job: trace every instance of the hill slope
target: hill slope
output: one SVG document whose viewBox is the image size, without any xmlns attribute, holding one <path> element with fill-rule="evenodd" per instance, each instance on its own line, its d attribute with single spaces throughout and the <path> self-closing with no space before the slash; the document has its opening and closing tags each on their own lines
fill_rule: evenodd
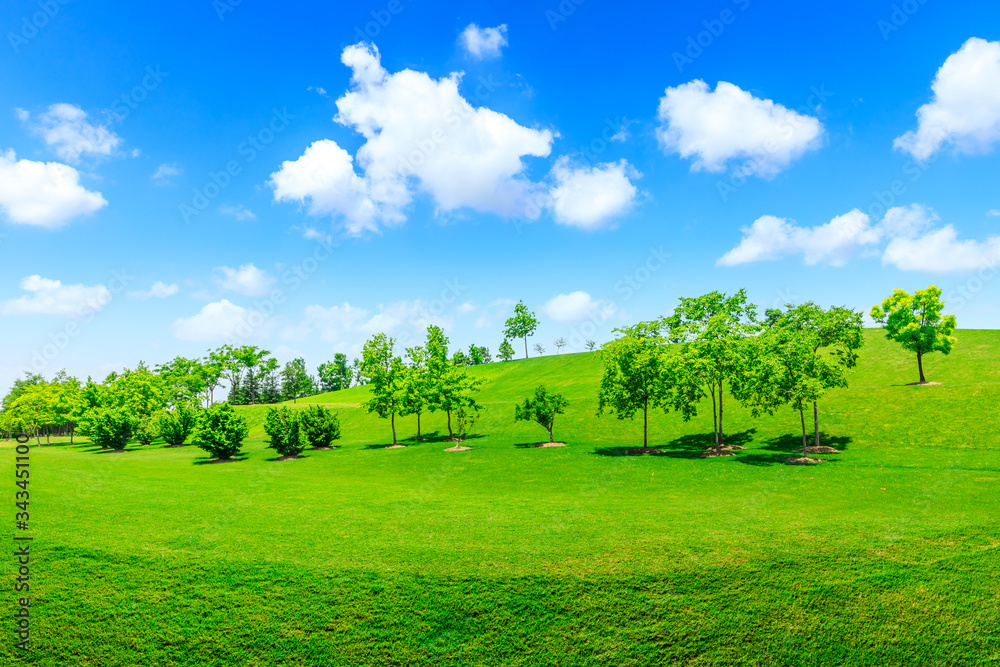
<svg viewBox="0 0 1000 667">
<path fill-rule="evenodd" d="M 797 445 L 798 418 L 790 409 L 757 421 L 729 401 L 726 431 L 749 447 L 730 459 L 698 458 L 711 436 L 710 415 L 685 423 L 673 414 L 653 416 L 652 443 L 668 454 L 656 457 L 616 456 L 641 438 L 641 423 L 596 416 L 597 354 L 562 355 L 474 368 L 490 381 L 481 394 L 486 407 L 468 452 L 446 453 L 441 415 L 428 415 L 423 428 L 432 439 L 387 451 L 388 423 L 352 407 L 338 407 L 344 435 L 339 449 L 279 462 L 260 436 L 261 407 L 243 409 L 258 425 L 243 461 L 212 466 L 198 449 L 132 446 L 127 454 L 105 454 L 84 442 L 31 449 L 35 643 L 31 664 L 48 665 L 606 665 L 829 665 L 995 664 L 1000 658 L 1000 596 L 994 582 L 1000 562 L 1000 439 L 996 427 L 1000 402 L 1000 331 L 961 331 L 954 354 L 929 358 L 927 376 L 942 386 L 913 387 L 915 360 L 872 331 L 850 390 L 835 392 L 821 403 L 823 439 L 843 451 L 808 469 L 780 464 Z M 555 425 L 565 448 L 537 449 L 545 430 L 513 420 L 513 404 L 542 382 L 570 397 L 570 410 Z M 315 400 L 355 405 L 367 391 L 358 387 Z M 0 663 L 18 661 L 9 642 L 0 644 Z M 400 420 L 401 438 L 414 435 L 414 419 Z M 13 587 L 14 574 L 7 568 L 0 583 Z"/>
</svg>

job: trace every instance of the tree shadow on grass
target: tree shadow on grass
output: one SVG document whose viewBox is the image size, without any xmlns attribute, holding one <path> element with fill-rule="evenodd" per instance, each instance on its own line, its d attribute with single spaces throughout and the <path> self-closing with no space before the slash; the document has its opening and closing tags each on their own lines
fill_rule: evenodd
<svg viewBox="0 0 1000 667">
<path fill-rule="evenodd" d="M 802 455 L 802 439 L 801 434 L 786 434 L 767 441 L 760 452 L 742 455 L 738 459 L 740 463 L 757 466 L 769 466 L 779 464 L 784 465 L 787 459 Z M 820 438 L 821 446 L 831 447 L 840 451 L 836 453 L 818 453 L 810 452 L 808 456 L 826 459 L 825 463 L 834 463 L 838 460 L 827 457 L 836 457 L 839 452 L 843 452 L 849 445 L 852 439 L 848 436 L 825 436 L 821 431 Z M 813 447 L 813 440 L 810 436 L 808 446 Z"/>
<path fill-rule="evenodd" d="M 241 462 L 247 460 L 247 454 L 241 454 L 225 459 L 205 458 L 197 460 L 192 463 L 195 465 L 207 465 L 225 463 Z"/>
<path fill-rule="evenodd" d="M 686 435 L 672 441 L 665 447 L 660 448 L 665 450 L 664 455 L 673 458 L 691 459 L 702 458 L 705 453 L 713 451 L 715 434 L 711 433 Z M 745 448 L 753 439 L 756 432 L 756 427 L 742 431 L 724 435 L 724 444 L 731 447 L 735 446 Z"/>
</svg>

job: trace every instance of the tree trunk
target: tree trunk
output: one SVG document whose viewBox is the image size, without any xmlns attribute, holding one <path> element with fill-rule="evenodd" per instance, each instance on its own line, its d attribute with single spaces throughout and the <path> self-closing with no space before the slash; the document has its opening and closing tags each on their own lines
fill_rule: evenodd
<svg viewBox="0 0 1000 667">
<path fill-rule="evenodd" d="M 807 442 L 805 422 L 804 415 L 804 409 L 800 407 L 800 414 L 802 431 L 803 451 L 804 458 L 807 454 Z"/>
<path fill-rule="evenodd" d="M 719 416 L 718 427 L 719 431 L 718 440 L 718 451 L 721 452 L 721 447 L 724 446 L 724 434 L 723 411 L 723 382 L 720 378 L 719 385 Z"/>
<path fill-rule="evenodd" d="M 416 417 L 417 415 L 417 436 L 416 441 L 421 441 L 422 440 L 421 435 L 421 425 L 420 421 L 421 417 L 421 413 L 417 411 Z"/>
<path fill-rule="evenodd" d="M 719 439 L 718 418 L 716 402 L 715 383 L 713 382 L 710 387 L 710 392 L 712 397 L 713 407 L 713 430 L 714 442 L 717 453 L 719 446 Z"/>
<path fill-rule="evenodd" d="M 644 448 L 648 447 L 648 397 L 644 399 Z"/>
<path fill-rule="evenodd" d="M 75 432 L 75 424 L 71 424 L 73 425 L 70 425 L 70 444 L 73 445 L 73 441 Z"/>
<path fill-rule="evenodd" d="M 525 354 L 526 360 L 528 357 L 528 353 L 527 338 L 526 336 L 522 339 L 524 340 L 525 348 Z"/>
<path fill-rule="evenodd" d="M 818 451 L 820 444 L 819 426 L 818 413 L 818 409 L 817 402 L 813 400 L 814 414 L 814 444 Z"/>
<path fill-rule="evenodd" d="M 552 425 L 548 426 L 548 430 L 550 438 L 550 443 L 554 442 L 553 432 L 552 429 Z"/>
<path fill-rule="evenodd" d="M 394 419 L 395 417 L 394 411 L 391 415 L 391 423 L 392 429 L 393 445 L 395 446 L 397 443 L 397 439 Z"/>
<path fill-rule="evenodd" d="M 47 427 L 46 429 L 46 433 L 47 445 L 50 445 L 51 443 L 50 439 L 51 435 L 51 427 Z"/>
<path fill-rule="evenodd" d="M 454 435 L 452 430 L 451 421 L 451 409 L 446 410 L 447 416 L 447 425 L 449 433 L 449 437 L 454 440 Z"/>
<path fill-rule="evenodd" d="M 919 380 L 921 384 L 926 382 L 922 365 L 922 352 L 918 352 L 917 357 L 919 373 Z"/>
</svg>

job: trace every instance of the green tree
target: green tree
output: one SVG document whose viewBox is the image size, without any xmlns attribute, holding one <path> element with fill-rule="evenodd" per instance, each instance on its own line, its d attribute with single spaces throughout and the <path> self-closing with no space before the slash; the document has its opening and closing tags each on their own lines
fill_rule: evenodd
<svg viewBox="0 0 1000 667">
<path fill-rule="evenodd" d="M 505 338 L 501 344 L 498 351 L 498 356 L 504 361 L 508 361 L 513 358 L 515 353 L 513 348 L 509 341 Z"/>
<path fill-rule="evenodd" d="M 536 388 L 533 397 L 526 398 L 523 404 L 515 406 L 515 421 L 534 421 L 548 430 L 550 442 L 554 442 L 553 431 L 554 419 L 557 414 L 563 414 L 569 402 L 561 394 L 555 393 L 549 394 L 543 384 Z"/>
<path fill-rule="evenodd" d="M 662 375 L 664 367 L 664 347 L 659 325 L 648 322 L 614 330 L 620 336 L 602 346 L 603 373 L 598 394 L 599 403 L 598 414 L 608 411 L 616 414 L 618 419 L 632 419 L 637 411 L 643 411 L 643 447 L 648 447 L 648 418 L 649 410 L 663 405 L 663 392 Z"/>
<path fill-rule="evenodd" d="M 469 434 L 472 428 L 478 420 L 479 414 L 479 406 L 473 402 L 469 404 L 460 404 L 455 410 L 455 431 L 452 439 L 457 443 L 461 443 Z"/>
<path fill-rule="evenodd" d="M 901 344 L 904 349 L 916 353 L 919 375 L 919 384 L 926 384 L 922 361 L 923 355 L 938 351 L 946 355 L 950 353 L 957 338 L 952 335 L 957 325 L 955 315 L 942 315 L 944 303 L 941 299 L 942 290 L 932 285 L 924 290 L 915 290 L 912 295 L 901 289 L 895 289 L 892 295 L 871 309 L 871 317 L 884 326 L 886 337 Z"/>
<path fill-rule="evenodd" d="M 193 430 L 197 419 L 197 415 L 194 409 L 183 406 L 178 406 L 172 410 L 161 412 L 157 417 L 157 423 L 158 433 L 168 445 L 176 447 L 183 445 Z"/>
<path fill-rule="evenodd" d="M 567 345 L 565 339 L 560 337 L 554 343 L 554 345 L 557 349 L 557 354 L 561 354 L 561 349 Z"/>
<path fill-rule="evenodd" d="M 707 393 L 712 396 L 715 447 L 718 454 L 724 445 L 724 417 L 723 400 L 726 386 L 740 380 L 745 344 L 748 338 L 761 331 L 756 316 L 756 306 L 748 302 L 745 290 L 740 290 L 731 296 L 715 291 L 696 298 L 681 298 L 680 303 L 671 316 L 661 318 L 660 325 L 667 331 L 669 342 L 681 343 L 680 356 L 674 363 L 690 366 L 698 372 L 684 372 L 682 382 L 674 378 L 674 383 L 681 388 L 673 394 L 674 407 L 689 415 L 696 414 L 695 406 L 685 401 L 697 401 Z M 691 390 L 690 382 L 696 382 L 704 386 L 705 392 Z"/>
<path fill-rule="evenodd" d="M 28 435 L 34 436 L 39 446 L 42 427 L 54 421 L 54 412 L 53 408 L 55 396 L 55 388 L 47 382 L 27 385 L 11 403 L 8 409 L 17 419 Z M 47 437 L 47 443 L 51 441 Z"/>
<path fill-rule="evenodd" d="M 299 423 L 300 433 L 309 447 L 316 449 L 327 448 L 331 447 L 333 441 L 340 438 L 340 425 L 337 415 L 325 407 L 318 405 L 312 405 L 299 413 Z"/>
<path fill-rule="evenodd" d="M 452 412 L 458 409 L 477 411 L 479 407 L 474 397 L 483 383 L 482 379 L 474 379 L 463 369 L 450 362 L 448 358 L 448 339 L 441 328 L 435 325 L 428 326 L 425 348 L 429 387 L 428 393 L 432 410 L 440 409 L 446 412 L 449 437 L 455 439 L 452 421 Z"/>
<path fill-rule="evenodd" d="M 311 386 L 312 382 L 307 370 L 304 358 L 297 358 L 287 363 L 281 373 L 281 389 L 282 399 L 286 401 L 290 399 L 296 402 L 298 397 L 306 396 Z"/>
<path fill-rule="evenodd" d="M 528 356 L 528 349 L 527 338 L 535 333 L 538 325 L 538 321 L 533 312 L 528 310 L 522 299 L 515 306 L 514 311 L 514 315 L 506 320 L 503 334 L 506 339 L 511 339 L 522 338 L 524 341 L 526 359 Z"/>
<path fill-rule="evenodd" d="M 368 385 L 371 391 L 370 398 L 361 405 L 368 413 L 375 413 L 382 418 L 389 418 L 391 422 L 393 446 L 397 446 L 397 437 L 394 418 L 404 410 L 404 396 L 403 387 L 406 370 L 401 358 L 394 355 L 395 340 L 383 333 L 379 333 L 365 343 L 362 353 L 362 372 L 369 380 Z"/>
<path fill-rule="evenodd" d="M 814 447 L 820 447 L 818 400 L 831 389 L 848 386 L 847 375 L 857 364 L 858 350 L 864 345 L 862 314 L 844 307 L 835 307 L 825 310 L 811 301 L 797 306 L 788 305 L 762 334 L 754 339 L 749 347 L 748 364 L 743 373 L 748 402 L 755 414 L 772 411 L 774 407 L 787 404 L 800 413 L 803 441 L 803 455 L 808 453 L 804 413 L 808 404 L 813 403 Z"/>
<path fill-rule="evenodd" d="M 539 356 L 543 355 L 545 353 L 545 349 L 540 343 L 536 343 L 533 348 Z"/>
<path fill-rule="evenodd" d="M 238 414 L 228 402 L 223 403 L 212 406 L 200 412 L 194 433 L 192 443 L 207 452 L 216 459 L 230 459 L 241 451 L 243 442 L 249 436 L 249 428 L 244 417 Z"/>
<path fill-rule="evenodd" d="M 104 449 L 123 450 L 139 425 L 134 413 L 128 409 L 118 406 L 96 408 L 87 423 L 87 434 L 93 442 Z"/>
<path fill-rule="evenodd" d="M 297 414 L 286 406 L 282 406 L 278 408 L 268 408 L 264 423 L 264 429 L 269 438 L 269 447 L 273 448 L 283 457 L 297 457 L 304 449 L 306 444 L 300 429 L 300 424 Z"/>
<path fill-rule="evenodd" d="M 350 388 L 352 373 L 348 363 L 347 356 L 341 353 L 335 353 L 333 361 L 318 365 L 318 372 L 323 391 L 328 392 Z"/>
<path fill-rule="evenodd" d="M 467 357 L 469 364 L 473 366 L 491 363 L 492 359 L 489 349 L 484 346 L 477 346 L 471 343 Z"/>
<path fill-rule="evenodd" d="M 594 350 L 596 346 L 596 342 L 594 340 L 590 340 L 588 339 L 585 343 L 585 347 L 588 351 L 592 351 Z"/>
<path fill-rule="evenodd" d="M 417 441 L 422 440 L 421 429 L 421 416 L 431 406 L 431 398 L 432 384 L 427 365 L 427 354 L 425 349 L 419 345 L 406 350 L 408 362 L 405 368 L 402 384 L 402 416 L 415 415 L 417 419 Z"/>
</svg>

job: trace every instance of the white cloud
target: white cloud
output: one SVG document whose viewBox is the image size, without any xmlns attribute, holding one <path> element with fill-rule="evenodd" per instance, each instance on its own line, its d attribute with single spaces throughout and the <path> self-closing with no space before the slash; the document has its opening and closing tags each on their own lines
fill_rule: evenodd
<svg viewBox="0 0 1000 667">
<path fill-rule="evenodd" d="M 820 147 L 824 127 L 816 118 L 798 113 L 770 100 L 757 98 L 731 83 L 720 81 L 713 93 L 703 80 L 695 80 L 675 87 L 668 87 L 659 102 L 658 117 L 661 123 L 657 131 L 658 140 L 666 150 L 694 160 L 691 170 L 725 171 L 731 160 L 742 161 L 733 168 L 737 175 L 771 177 L 781 171 L 807 151 Z"/>
<path fill-rule="evenodd" d="M 87 190 L 79 182 L 79 172 L 69 165 L 53 162 L 40 162 L 23 159 L 18 160 L 13 150 L 0 153 L 0 207 L 11 222 L 53 228 L 61 226 L 80 216 L 90 215 L 108 204 L 100 193 Z"/>
<path fill-rule="evenodd" d="M 768 215 L 760 217 L 749 226 L 742 228 L 743 237 L 739 245 L 718 259 L 716 264 L 722 266 L 733 266 L 753 262 L 778 259 L 783 256 L 802 254 L 805 263 L 811 265 L 823 262 L 836 266 L 842 266 L 860 246 L 876 244 L 880 239 L 881 233 L 871 226 L 869 216 L 855 209 L 846 214 L 833 218 L 830 222 L 814 227 L 801 227 L 786 219 Z"/>
<path fill-rule="evenodd" d="M 232 205 L 221 205 L 219 209 L 221 214 L 234 217 L 238 220 L 256 219 L 255 213 L 245 208 L 243 205 L 230 206 Z"/>
<path fill-rule="evenodd" d="M 275 278 L 263 270 L 257 268 L 254 263 L 242 265 L 237 270 L 226 266 L 217 267 L 214 271 L 214 279 L 220 287 L 225 290 L 248 296 L 262 296 L 267 294 L 271 284 L 275 283 Z"/>
<path fill-rule="evenodd" d="M 87 122 L 87 113 L 78 106 L 65 103 L 52 104 L 30 127 L 33 131 L 41 136 L 60 158 L 75 163 L 85 154 L 104 156 L 110 156 L 122 140 L 112 131 L 101 125 L 95 125 Z M 23 110 L 18 110 L 18 116 L 21 120 L 30 121 L 30 115 Z"/>
<path fill-rule="evenodd" d="M 612 314 L 615 310 L 614 304 L 601 300 L 593 300 L 588 293 L 581 291 L 575 291 L 568 294 L 560 294 L 546 302 L 541 310 L 552 319 L 563 322 L 579 322 L 587 319 L 596 313 L 602 311 L 606 314 Z"/>
<path fill-rule="evenodd" d="M 506 23 L 496 27 L 482 28 L 472 22 L 461 32 L 461 42 L 466 51 L 473 57 L 477 59 L 500 56 L 502 47 L 508 44 L 506 35 L 507 29 Z"/>
<path fill-rule="evenodd" d="M 4 302 L 0 306 L 0 314 L 9 315 L 42 314 L 66 315 L 76 317 L 81 316 L 90 311 L 100 311 L 111 299 L 111 293 L 105 285 L 86 286 L 82 284 L 64 285 L 60 281 L 43 278 L 37 274 L 23 278 L 19 284 L 20 288 L 29 294 Z"/>
<path fill-rule="evenodd" d="M 997 209 L 993 208 L 995 209 L 990 209 L 987 213 L 988 216 L 993 217 L 1000 217 L 1000 209 Z"/>
<path fill-rule="evenodd" d="M 306 90 L 314 91 L 318 94 L 324 97 L 328 97 L 328 93 L 323 87 L 315 86 L 309 86 Z"/>
<path fill-rule="evenodd" d="M 959 240 L 957 231 L 951 224 L 933 229 L 940 219 L 932 210 L 917 204 L 890 208 L 878 225 L 871 225 L 869 217 L 856 209 L 823 225 L 809 228 L 800 227 L 784 218 L 764 216 L 742 230 L 744 235 L 739 245 L 718 259 L 717 265 L 732 266 L 759 261 L 775 260 L 785 256 L 801 255 L 808 265 L 824 262 L 834 266 L 842 266 L 852 257 L 867 249 L 866 255 L 882 255 L 882 263 L 902 270 L 947 273 L 967 271 L 1000 264 L 1000 237 L 989 237 L 985 241 Z M 884 250 L 878 248 L 884 242 Z"/>
<path fill-rule="evenodd" d="M 949 273 L 960 272 L 995 266 L 1000 262 L 1000 237 L 992 236 L 981 242 L 973 240 L 959 240 L 957 230 L 950 224 L 915 238 L 899 237 L 892 239 L 887 246 L 882 258 L 883 264 L 892 265 L 901 270 L 940 273 Z"/>
<path fill-rule="evenodd" d="M 170 325 L 171 332 L 177 339 L 200 342 L 214 342 L 228 340 L 235 338 L 246 339 L 267 320 L 259 312 L 238 306 L 225 299 L 205 305 L 197 314 L 187 318 L 179 318 Z"/>
<path fill-rule="evenodd" d="M 384 221 L 399 222 L 403 219 L 398 211 L 380 211 L 379 206 L 368 194 L 369 182 L 355 173 L 352 156 L 332 140 L 319 140 L 310 145 L 301 157 L 293 161 L 284 161 L 279 170 L 271 175 L 270 183 L 274 191 L 274 201 L 295 201 L 303 204 L 309 200 L 309 213 L 313 215 L 343 215 L 348 231 L 355 234 L 367 230 L 377 230 L 380 216 Z M 399 198 L 409 202 L 407 194 Z"/>
<path fill-rule="evenodd" d="M 159 183 L 166 183 L 171 177 L 179 175 L 181 171 L 180 167 L 175 163 L 163 163 L 157 168 L 151 176 L 151 179 Z"/>
<path fill-rule="evenodd" d="M 987 152 L 1000 138 L 1000 41 L 992 42 L 974 37 L 965 42 L 959 50 L 948 57 L 938 71 L 932 84 L 933 98 L 917 110 L 918 128 L 895 139 L 894 147 L 909 153 L 919 160 L 925 160 L 947 144 L 959 152 L 974 153 Z"/>
<path fill-rule="evenodd" d="M 134 299 L 141 300 L 145 300 L 151 298 L 166 298 L 177 294 L 179 290 L 179 286 L 175 284 L 167 285 L 161 281 L 157 281 L 151 286 L 149 290 L 141 290 L 128 292 L 127 296 Z"/>
<path fill-rule="evenodd" d="M 548 157 L 553 139 L 553 132 L 523 127 L 505 115 L 483 107 L 475 108 L 459 94 L 460 73 L 436 80 L 424 73 L 407 69 L 390 75 L 381 65 L 378 52 L 372 45 L 358 44 L 344 49 L 341 61 L 352 70 L 352 89 L 337 100 L 337 122 L 356 131 L 366 139 L 354 158 L 332 140 L 315 141 L 298 160 L 284 162 L 271 178 L 275 201 L 308 202 L 310 214 L 342 217 L 349 233 L 377 230 L 381 224 L 399 224 L 405 219 L 404 210 L 419 192 L 429 195 L 439 211 L 448 212 L 463 208 L 501 215 L 522 214 L 542 188 L 525 177 L 524 156 Z"/>
<path fill-rule="evenodd" d="M 628 211 L 634 203 L 637 191 L 630 179 L 642 176 L 624 160 L 617 163 L 604 163 L 591 167 L 571 167 L 568 157 L 558 159 L 551 172 L 556 184 L 550 192 L 552 211 L 557 222 L 587 230 L 593 230 L 608 226 L 613 220 Z"/>
<path fill-rule="evenodd" d="M 402 348 L 422 340 L 428 326 L 434 324 L 447 329 L 452 325 L 451 319 L 431 314 L 429 302 L 416 301 L 401 301 L 378 306 L 378 313 L 346 303 L 327 307 L 316 305 L 305 307 L 301 329 L 305 331 L 318 331 L 322 342 L 343 347 L 357 346 L 375 333 L 383 332 L 397 337 L 398 353 L 402 353 Z"/>
</svg>

